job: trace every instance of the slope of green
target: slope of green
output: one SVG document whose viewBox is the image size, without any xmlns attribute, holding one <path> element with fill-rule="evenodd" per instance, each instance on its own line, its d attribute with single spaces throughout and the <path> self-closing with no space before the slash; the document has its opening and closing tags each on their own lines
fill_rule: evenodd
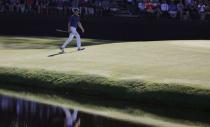
<svg viewBox="0 0 210 127">
<path fill-rule="evenodd" d="M 168 118 L 178 119 L 182 121 L 190 121 L 194 123 L 199 122 L 209 124 L 210 98 L 210 61 L 209 57 L 210 53 L 210 41 L 167 41 L 145 42 L 115 42 L 102 40 L 86 39 L 83 40 L 86 50 L 77 53 L 76 49 L 68 48 L 65 54 L 59 54 L 58 46 L 66 39 L 60 38 L 35 38 L 13 37 L 0 37 L 0 80 L 1 88 L 17 91 L 25 91 L 33 93 L 44 93 L 59 96 L 68 99 L 73 99 L 70 97 L 82 98 L 84 99 L 74 99 L 78 102 L 82 104 L 86 103 L 91 105 L 95 105 L 111 107 L 122 110 L 130 114 L 135 114 L 139 115 L 138 110 L 143 110 L 147 112 Z M 91 100 L 86 102 L 84 98 Z"/>
</svg>

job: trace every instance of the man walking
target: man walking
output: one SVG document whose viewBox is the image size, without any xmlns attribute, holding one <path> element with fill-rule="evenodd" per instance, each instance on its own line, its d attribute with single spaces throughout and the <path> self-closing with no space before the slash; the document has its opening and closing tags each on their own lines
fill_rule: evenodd
<svg viewBox="0 0 210 127">
<path fill-rule="evenodd" d="M 60 47 L 61 51 L 61 53 L 64 53 L 64 50 L 69 43 L 71 42 L 75 35 L 77 42 L 77 49 L 78 51 L 86 49 L 81 47 L 81 42 L 79 33 L 77 31 L 77 26 L 79 26 L 79 27 L 82 31 L 82 33 L 84 33 L 84 29 L 80 21 L 79 13 L 79 9 L 78 8 L 74 8 L 76 9 L 73 9 L 73 14 L 74 15 L 70 16 L 68 24 L 68 32 L 70 33 L 69 37 L 64 44 Z"/>
</svg>

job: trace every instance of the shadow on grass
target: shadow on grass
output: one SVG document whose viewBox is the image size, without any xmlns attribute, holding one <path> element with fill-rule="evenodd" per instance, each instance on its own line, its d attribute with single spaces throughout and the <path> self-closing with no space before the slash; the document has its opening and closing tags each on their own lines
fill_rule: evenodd
<svg viewBox="0 0 210 127">
<path fill-rule="evenodd" d="M 62 38 L 44 37 L 43 38 L 37 37 L 11 37 L 7 36 L 1 37 L 0 35 L 0 44 L 2 48 L 9 49 L 42 49 L 53 48 L 57 48 L 61 46 L 66 40 L 68 38 Z M 85 46 L 99 45 L 103 44 L 118 43 L 122 43 L 124 42 L 116 41 L 107 40 L 89 39 L 82 39 L 82 45 Z M 71 47 L 76 46 L 76 41 L 75 38 L 69 46 Z"/>
<path fill-rule="evenodd" d="M 48 57 L 52 57 L 60 55 L 63 55 L 65 53 L 59 52 L 54 54 L 48 55 Z"/>
<path fill-rule="evenodd" d="M 63 52 L 65 53 L 60 52 L 49 55 L 47 56 L 49 57 L 53 57 L 66 54 L 78 52 L 76 49 L 75 51 L 67 52 Z"/>
</svg>

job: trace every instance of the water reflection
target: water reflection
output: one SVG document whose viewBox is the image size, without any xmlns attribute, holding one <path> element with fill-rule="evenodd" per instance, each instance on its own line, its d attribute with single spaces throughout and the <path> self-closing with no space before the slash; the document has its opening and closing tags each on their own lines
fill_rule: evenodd
<svg viewBox="0 0 210 127">
<path fill-rule="evenodd" d="M 129 123 L 123 122 L 105 118 L 95 115 L 88 114 L 86 113 L 80 112 L 77 110 L 72 110 L 60 107 L 42 104 L 31 101 L 28 101 L 20 99 L 0 95 L 0 127 L 78 127 L 82 126 L 83 127 L 125 127 L 140 126 Z"/>
<path fill-rule="evenodd" d="M 65 108 L 63 108 L 63 110 L 65 114 L 65 127 L 73 127 L 73 123 L 75 122 L 75 124 L 76 122 L 75 127 L 79 127 L 80 125 L 80 120 L 79 118 L 77 122 L 76 119 L 77 121 L 77 117 L 78 111 L 76 110 L 74 110 L 73 113 L 69 112 L 71 111 Z"/>
</svg>

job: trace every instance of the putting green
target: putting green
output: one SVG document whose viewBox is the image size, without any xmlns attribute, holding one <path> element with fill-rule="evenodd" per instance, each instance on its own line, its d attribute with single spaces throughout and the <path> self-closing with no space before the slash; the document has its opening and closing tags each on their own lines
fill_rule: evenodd
<svg viewBox="0 0 210 127">
<path fill-rule="evenodd" d="M 130 42 L 106 43 L 100 44 L 99 40 L 88 40 L 88 43 L 99 44 L 97 45 L 86 46 L 86 50 L 80 52 L 76 52 L 76 48 L 71 47 L 66 49 L 66 53 L 57 55 L 59 51 L 57 45 L 61 44 L 64 39 L 62 38 L 42 38 L 0 37 L 0 60 L 1 58 L 0 66 L 27 68 L 34 68 L 50 70 L 69 73 L 69 72 L 73 72 L 89 74 L 93 74 L 120 79 L 140 79 L 157 82 L 175 83 L 194 84 L 198 84 L 202 87 L 210 88 L 210 41 L 173 41 L 135 42 Z"/>
<path fill-rule="evenodd" d="M 85 75 L 93 78 L 96 76 L 90 76 L 89 74 L 99 75 L 103 77 L 108 77 L 107 80 L 103 79 L 104 82 L 97 87 L 97 83 L 101 79 L 95 79 L 95 83 L 92 87 L 97 89 L 96 93 L 102 86 L 107 89 L 108 93 L 115 95 L 115 90 L 121 93 L 126 93 L 133 97 L 132 91 L 143 97 L 151 97 L 148 101 L 149 101 L 155 97 L 165 104 L 171 103 L 170 98 L 177 101 L 171 104 L 183 105 L 184 104 L 183 97 L 188 98 L 190 101 L 186 104 L 198 106 L 199 112 L 203 108 L 210 103 L 203 103 L 208 101 L 208 91 L 210 88 L 210 42 L 205 40 L 189 41 L 171 41 L 125 42 L 88 39 L 82 39 L 86 48 L 85 50 L 79 52 L 71 46 L 67 48 L 65 54 L 59 54 L 58 46 L 62 44 L 65 40 L 65 38 L 54 38 L 44 37 L 40 38 L 36 37 L 12 37 L 0 36 L 0 67 L 10 67 L 25 68 L 30 70 L 29 72 L 33 78 L 37 79 L 37 73 L 39 78 L 42 71 L 39 69 L 43 69 L 51 71 L 46 78 L 41 81 L 59 83 L 61 77 L 53 77 L 53 71 L 62 72 L 60 76 L 64 73 L 73 74 L 85 74 L 81 80 L 81 81 L 86 80 Z M 150 83 L 131 85 L 130 88 L 120 84 L 115 89 L 116 82 L 110 79 L 125 79 L 128 84 L 128 80 L 144 80 L 153 82 L 168 83 L 170 84 L 151 84 L 147 87 L 144 86 Z M 14 76 L 13 73 L 22 77 L 26 76 L 27 80 L 31 79 L 29 75 L 24 75 L 21 70 L 14 72 L 9 70 L 4 73 L 4 68 L 1 75 L 6 76 Z M 143 123 L 153 123 L 157 125 L 158 121 L 165 121 L 166 118 L 157 117 L 152 115 L 148 117 L 149 121 L 142 119 Z M 123 110 L 134 112 L 141 109 L 140 107 L 132 109 L 132 107 Z M 177 85 L 188 85 L 192 87 L 177 87 Z M 127 91 L 121 91 L 120 87 L 130 89 Z M 159 124 L 159 126 L 173 126 L 167 124 L 164 122 L 164 124 Z M 169 123 L 173 123 L 174 126 L 177 126 L 173 120 L 169 120 Z M 194 89 L 195 87 L 203 88 L 205 89 Z M 172 88 L 167 86 L 176 85 L 176 86 Z M 87 86 L 90 93 L 92 89 Z M 38 71 L 33 72 L 33 69 L 38 69 Z M 155 119 L 151 122 L 150 117 Z M 44 84 L 47 88 L 51 86 Z M 195 121 L 191 122 L 193 124 L 198 122 Z M 71 83 L 75 81 L 67 80 Z M 131 89 L 133 85 L 136 89 Z M 180 123 L 186 122 L 185 120 L 181 121 Z M 60 87 L 64 86 L 61 82 Z M 86 87 L 80 84 L 80 87 Z M 112 88 L 104 86 L 113 86 Z M 115 80 L 119 82 L 123 80 Z M 82 89 L 78 88 L 78 92 Z M 51 76 L 54 78 L 51 81 Z M 164 94 L 164 89 L 167 94 Z M 148 96 L 143 95 L 147 93 Z M 111 92 L 108 90 L 114 90 Z M 155 94 L 151 94 L 153 91 Z M 94 81 L 93 79 L 89 81 Z"/>
</svg>

